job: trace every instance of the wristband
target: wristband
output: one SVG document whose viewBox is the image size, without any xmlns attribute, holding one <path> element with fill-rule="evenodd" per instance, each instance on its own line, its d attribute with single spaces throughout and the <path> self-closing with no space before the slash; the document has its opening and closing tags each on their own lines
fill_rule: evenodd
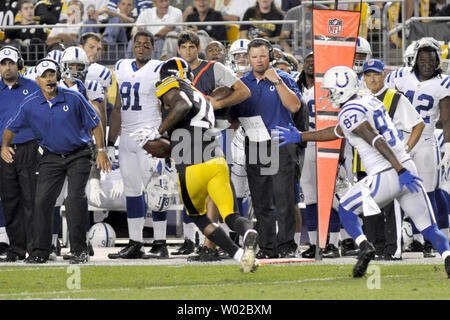
<svg viewBox="0 0 450 320">
<path fill-rule="evenodd" d="M 110 147 L 114 147 L 115 145 L 115 143 L 108 140 L 107 142 L 107 146 Z"/>
<path fill-rule="evenodd" d="M 402 168 L 401 170 L 397 172 L 398 174 L 399 175 L 400 175 L 408 170 L 404 169 L 406 168 Z"/>
<path fill-rule="evenodd" d="M 378 139 L 383 138 L 381 135 L 377 135 L 376 138 L 375 136 L 371 143 L 372 147 L 376 148 L 375 147 L 375 143 Z"/>
<path fill-rule="evenodd" d="M 96 152 L 102 152 L 106 153 L 107 152 L 107 148 L 100 148 L 96 150 L 98 151 Z"/>
</svg>

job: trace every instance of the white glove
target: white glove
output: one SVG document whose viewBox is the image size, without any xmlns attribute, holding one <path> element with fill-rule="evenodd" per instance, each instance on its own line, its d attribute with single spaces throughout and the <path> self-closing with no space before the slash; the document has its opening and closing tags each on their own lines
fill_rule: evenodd
<svg viewBox="0 0 450 320">
<path fill-rule="evenodd" d="M 89 180 L 90 188 L 90 193 L 89 197 L 92 202 L 99 207 L 101 204 L 101 196 L 105 197 L 106 199 L 106 196 L 102 189 L 101 188 L 100 184 L 99 179 L 93 178 Z"/>
<path fill-rule="evenodd" d="M 160 135 L 157 127 L 144 127 L 140 129 L 139 129 L 131 134 L 129 135 L 133 137 L 133 138 L 139 145 L 140 147 L 144 146 L 147 141 L 155 140 L 161 137 L 161 135 Z"/>
<path fill-rule="evenodd" d="M 450 166 L 450 142 L 446 142 L 444 145 L 444 151 L 445 151 L 441 164 L 444 168 L 445 172 L 445 174 L 447 174 Z"/>
<path fill-rule="evenodd" d="M 123 193 L 124 189 L 123 182 L 123 180 L 121 179 L 117 181 L 113 186 L 110 193 L 110 197 L 113 199 L 117 199 L 121 197 Z"/>
</svg>

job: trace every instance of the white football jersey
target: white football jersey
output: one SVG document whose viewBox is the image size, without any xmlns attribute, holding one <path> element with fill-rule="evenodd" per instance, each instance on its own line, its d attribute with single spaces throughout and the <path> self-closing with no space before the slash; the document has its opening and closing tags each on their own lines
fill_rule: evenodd
<svg viewBox="0 0 450 320">
<path fill-rule="evenodd" d="M 409 99 L 411 103 L 424 120 L 425 126 L 421 138 L 428 138 L 433 137 L 433 135 L 436 123 L 440 116 L 439 101 L 450 95 L 450 76 L 438 76 L 425 81 L 420 81 L 415 73 L 413 73 L 411 67 L 403 67 L 389 73 L 385 80 L 387 85 L 391 88 L 395 88 L 404 94 Z"/>
<path fill-rule="evenodd" d="M 374 129 L 383 137 L 393 150 L 401 163 L 411 158 L 405 151 L 403 139 L 388 114 L 382 102 L 371 95 L 367 94 L 361 94 L 355 99 L 350 100 L 343 105 L 338 115 L 339 124 L 347 140 L 358 152 L 363 162 L 368 175 L 374 175 L 382 171 L 392 167 L 389 161 L 375 148 L 358 135 L 352 131 L 367 120 Z"/>
<path fill-rule="evenodd" d="M 131 133 L 143 127 L 148 126 L 155 127 L 160 125 L 161 121 L 161 116 L 159 110 L 159 101 L 156 95 L 156 89 L 155 85 L 159 78 L 159 69 L 162 64 L 162 61 L 152 59 L 144 66 L 137 70 L 135 59 L 122 59 L 117 62 L 115 66 L 114 72 L 117 82 L 122 103 L 121 114 L 121 126 L 123 131 L 127 133 Z"/>
<path fill-rule="evenodd" d="M 112 73 L 110 69 L 104 66 L 97 63 L 92 63 L 88 68 L 88 72 L 86 76 L 86 80 L 93 80 L 97 81 L 105 88 L 109 88 L 112 84 Z"/>
<path fill-rule="evenodd" d="M 24 73 L 23 72 L 23 77 L 32 80 L 36 80 L 37 75 L 35 66 L 30 66 L 32 67 L 27 67 Z"/>
<path fill-rule="evenodd" d="M 64 81 L 60 79 L 59 85 L 63 87 L 63 88 L 67 88 L 78 92 L 84 94 L 83 91 L 87 92 L 86 93 L 86 98 L 90 101 L 96 101 L 100 102 L 100 103 L 104 101 L 104 90 L 102 86 L 98 82 L 90 80 L 91 81 L 87 81 L 83 84 L 79 79 L 73 86 L 69 87 L 68 87 Z"/>
</svg>

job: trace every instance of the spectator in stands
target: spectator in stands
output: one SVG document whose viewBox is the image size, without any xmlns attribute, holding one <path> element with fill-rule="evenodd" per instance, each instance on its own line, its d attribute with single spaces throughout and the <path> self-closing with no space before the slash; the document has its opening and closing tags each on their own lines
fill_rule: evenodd
<svg viewBox="0 0 450 320">
<path fill-rule="evenodd" d="M 153 59 L 160 59 L 166 36 L 170 32 L 175 30 L 176 26 L 163 26 L 165 25 L 154 26 L 140 27 L 140 24 L 157 23 L 182 23 L 182 14 L 181 10 L 170 5 L 170 0 L 152 0 L 153 8 L 144 10 L 138 17 L 136 24 L 138 29 L 144 29 L 150 32 L 154 35 L 155 42 L 154 44 Z M 178 30 L 174 32 L 178 33 L 181 31 L 178 27 Z"/>
<path fill-rule="evenodd" d="M 282 0 L 281 9 L 282 11 L 286 13 L 288 10 L 301 4 L 301 0 Z"/>
<path fill-rule="evenodd" d="M 284 16 L 280 9 L 276 7 L 273 0 L 257 0 L 255 6 L 249 8 L 244 14 L 243 21 L 262 20 L 283 20 Z M 240 38 L 250 39 L 260 38 L 264 38 L 272 42 L 278 42 L 281 31 L 282 25 L 278 24 L 267 23 L 265 24 L 241 25 L 240 30 Z"/>
<path fill-rule="evenodd" d="M 249 7 L 254 6 L 255 0 L 212 0 L 213 6 L 215 10 L 221 13 L 225 21 L 238 21 L 243 19 L 244 14 Z"/>
<path fill-rule="evenodd" d="M 60 15 L 64 0 L 44 0 L 36 3 L 35 8 L 35 15 L 39 20 L 39 24 L 46 24 L 53 25 L 59 22 Z"/>
<path fill-rule="evenodd" d="M 186 22 L 197 22 L 220 21 L 224 21 L 223 17 L 221 13 L 215 10 L 210 7 L 210 0 L 194 0 L 194 5 L 193 12 L 186 17 Z M 226 30 L 225 25 L 209 25 L 189 26 L 189 30 L 194 32 L 197 30 L 205 30 L 211 38 L 220 41 L 227 40 L 227 35 Z"/>
<path fill-rule="evenodd" d="M 47 38 L 46 32 L 41 28 L 26 28 L 22 29 L 9 29 L 5 31 L 5 43 L 23 47 L 20 49 L 23 54 L 26 64 L 33 63 L 37 60 L 43 58 L 44 50 L 44 43 Z M 32 0 L 20 0 L 17 6 L 19 12 L 17 13 L 19 20 L 15 25 L 24 25 L 28 26 L 37 24 L 34 20 L 34 4 Z"/>
<path fill-rule="evenodd" d="M 69 25 L 69 27 L 62 28 L 54 27 L 52 29 L 47 40 L 47 44 L 50 44 L 54 42 L 61 42 L 61 41 L 65 44 L 66 48 L 75 44 L 77 39 L 80 32 L 80 27 L 75 25 L 81 23 L 84 12 L 84 5 L 82 1 L 78 0 L 70 0 L 66 11 L 67 17 L 67 23 L 59 23 L 54 26 Z M 62 16 L 59 20 L 61 21 Z"/>
<path fill-rule="evenodd" d="M 301 49 L 302 45 L 302 35 L 304 31 L 306 39 L 306 47 L 311 48 L 312 44 L 310 39 L 312 39 L 312 5 L 300 5 L 293 8 L 288 11 L 285 16 L 284 20 L 296 20 L 299 22 L 297 31 L 298 41 L 298 45 Z M 283 44 L 287 53 L 292 53 L 292 43 L 294 26 L 291 24 L 283 24 L 281 30 L 280 39 L 285 40 Z M 316 4 L 314 8 L 321 9 L 329 9 L 325 6 L 320 4 Z M 303 21 L 302 19 L 303 15 L 302 14 L 303 8 L 305 8 L 305 17 Z M 294 55 L 299 54 L 299 52 L 295 52 Z"/>
<path fill-rule="evenodd" d="M 2 0 L 4 1 L 0 1 L 0 26 L 3 26 L 14 25 L 15 18 L 17 11 L 18 0 Z"/>
<path fill-rule="evenodd" d="M 124 55 L 127 49 L 128 43 L 131 38 L 131 28 L 119 27 L 112 27 L 108 26 L 105 30 L 103 34 L 103 38 L 104 42 L 108 44 L 108 56 L 110 59 L 117 60 L 124 57 Z M 118 4 L 119 12 L 113 10 L 107 9 L 97 13 L 100 14 L 104 12 L 111 16 L 107 23 L 134 23 L 135 20 L 132 16 L 132 12 L 134 8 L 134 0 L 120 0 Z"/>
<path fill-rule="evenodd" d="M 145 9 L 152 8 L 152 0 L 134 0 L 134 9 L 132 12 L 132 17 L 136 19 Z M 109 0 L 107 4 L 107 9 L 114 11 L 117 11 L 118 8 L 118 4 L 120 0 Z"/>
</svg>

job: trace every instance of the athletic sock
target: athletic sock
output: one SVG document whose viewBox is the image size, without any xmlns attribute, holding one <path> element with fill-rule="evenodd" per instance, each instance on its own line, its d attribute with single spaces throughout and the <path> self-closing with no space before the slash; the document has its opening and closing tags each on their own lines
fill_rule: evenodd
<svg viewBox="0 0 450 320">
<path fill-rule="evenodd" d="M 167 222 L 167 211 L 162 211 L 164 212 L 152 212 L 153 226 L 153 232 L 154 232 L 153 236 L 154 240 L 166 240 Z"/>
<path fill-rule="evenodd" d="M 146 210 L 146 206 L 145 201 L 143 195 L 135 197 L 126 197 L 127 214 L 127 218 L 129 234 L 129 239 L 142 243 L 143 241 L 143 230 L 145 222 Z"/>
<path fill-rule="evenodd" d="M 345 229 L 352 238 L 356 240 L 358 237 L 364 234 L 362 230 L 361 224 L 358 219 L 358 216 L 352 212 L 347 210 L 341 205 L 339 205 L 339 212 L 338 210 L 340 220 Z"/>
<path fill-rule="evenodd" d="M 208 239 L 220 247 L 232 257 L 235 255 L 239 248 L 226 234 L 222 228 L 218 227 L 206 237 L 208 238 Z"/>
</svg>

